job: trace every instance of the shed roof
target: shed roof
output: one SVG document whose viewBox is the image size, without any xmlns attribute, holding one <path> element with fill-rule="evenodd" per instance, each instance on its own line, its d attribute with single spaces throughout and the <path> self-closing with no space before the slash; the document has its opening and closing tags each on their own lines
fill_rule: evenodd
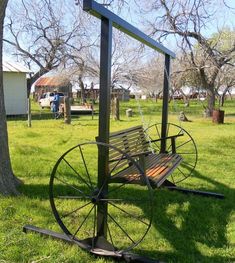
<svg viewBox="0 0 235 263">
<path fill-rule="evenodd" d="M 35 86 L 51 86 L 55 87 L 62 86 L 70 84 L 70 82 L 67 78 L 61 77 L 56 76 L 58 77 L 53 76 L 55 77 L 42 77 L 36 81 Z"/>
<path fill-rule="evenodd" d="M 33 71 L 31 71 L 22 65 L 18 63 L 10 61 L 3 60 L 2 62 L 3 66 L 3 72 L 13 72 L 26 73 L 30 73 Z"/>
</svg>

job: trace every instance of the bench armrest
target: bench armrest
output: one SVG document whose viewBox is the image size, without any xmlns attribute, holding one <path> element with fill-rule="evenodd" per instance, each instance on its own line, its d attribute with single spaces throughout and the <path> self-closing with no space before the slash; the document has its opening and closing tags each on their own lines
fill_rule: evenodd
<svg viewBox="0 0 235 263">
<path fill-rule="evenodd" d="M 184 135 L 185 134 L 181 133 L 180 134 L 169 136 L 153 140 L 150 141 L 150 143 L 155 143 L 153 142 L 161 141 L 169 139 L 171 140 L 171 145 L 172 153 L 176 153 L 176 138 Z"/>
<path fill-rule="evenodd" d="M 170 136 L 164 137 L 158 139 L 150 140 L 150 142 L 154 142 L 170 139 L 174 139 L 178 137 L 185 135 L 181 133 L 179 134 Z"/>
</svg>

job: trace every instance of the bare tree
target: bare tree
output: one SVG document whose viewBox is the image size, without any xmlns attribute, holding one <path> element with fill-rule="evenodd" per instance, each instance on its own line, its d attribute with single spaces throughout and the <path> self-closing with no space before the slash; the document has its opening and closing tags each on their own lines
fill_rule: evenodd
<svg viewBox="0 0 235 263">
<path fill-rule="evenodd" d="M 152 0 L 147 3 L 145 10 L 146 13 L 151 14 L 148 26 L 151 26 L 152 30 L 152 35 L 156 36 L 161 40 L 170 36 L 175 36 L 181 48 L 190 62 L 190 64 L 197 73 L 204 88 L 207 89 L 208 99 L 208 113 L 211 114 L 215 104 L 215 100 L 216 92 L 215 87 L 216 79 L 222 67 L 230 64 L 235 54 L 235 42 L 234 40 L 230 42 L 226 49 L 221 50 L 219 43 L 220 43 L 218 38 L 216 43 L 210 38 L 206 37 L 205 30 L 208 24 L 215 22 L 218 16 L 219 1 L 215 3 L 209 0 L 191 0 L 187 1 L 179 0 L 172 0 L 168 1 L 162 0 Z M 138 1 L 140 5 L 142 3 Z M 222 2 L 220 8 L 222 8 Z"/>
<path fill-rule="evenodd" d="M 9 9 L 6 26 L 7 34 L 5 34 L 4 41 L 7 45 L 11 47 L 12 53 L 31 67 L 36 68 L 36 73 L 32 76 L 31 83 L 35 82 L 40 76 L 60 66 L 66 67 L 74 58 L 74 54 L 76 51 L 76 58 L 83 48 L 84 49 L 88 47 L 93 43 L 87 35 L 85 27 L 88 17 L 80 8 L 75 6 L 73 1 L 31 0 L 22 0 L 17 2 L 17 6 L 13 0 Z"/>
<path fill-rule="evenodd" d="M 141 58 L 142 54 L 142 50 L 140 48 L 139 43 L 135 42 L 129 37 L 123 33 L 119 31 L 115 30 L 113 38 L 112 61 L 112 68 L 111 85 L 114 89 L 114 87 L 124 87 L 128 89 L 134 84 L 135 80 L 135 75 L 134 73 L 138 67 L 139 68 L 142 63 Z"/>
<path fill-rule="evenodd" d="M 225 99 L 226 95 L 230 93 L 231 89 L 231 88 L 235 86 L 235 67 L 233 67 L 225 65 L 220 71 L 220 72 L 218 75 L 216 82 L 216 89 L 217 95 L 219 98 L 219 105 L 220 107 L 224 106 Z"/>
<path fill-rule="evenodd" d="M 122 33 L 114 29 L 113 40 L 112 56 L 111 73 L 111 87 L 124 87 L 128 89 L 137 82 L 134 78 L 136 70 L 141 64 L 141 54 L 139 48 L 139 46 L 134 43 L 126 36 Z M 73 76 L 77 76 L 77 81 L 79 84 L 82 94 L 83 92 L 84 84 L 83 82 L 84 78 L 90 78 L 91 80 L 99 78 L 100 67 L 99 62 L 99 45 L 97 41 L 97 45 L 94 45 L 88 49 L 84 50 L 81 57 L 81 53 L 73 62 L 72 66 L 73 70 L 71 68 L 70 73 L 73 72 Z M 74 58 L 77 56 L 74 54 Z M 78 63 L 75 63 L 77 59 Z"/>
<path fill-rule="evenodd" d="M 202 84 L 198 72 L 188 59 L 187 55 L 178 53 L 177 57 L 173 62 L 171 77 L 171 82 L 172 96 L 176 93 L 183 97 L 184 102 L 186 106 L 189 106 L 190 100 L 191 95 L 193 95 L 192 92 L 196 90 L 201 89 Z M 191 89 L 189 93 L 184 92 L 184 87 L 191 87 L 195 89 L 193 90 Z"/>
<path fill-rule="evenodd" d="M 12 170 L 9 151 L 7 127 L 6 116 L 4 101 L 3 81 L 2 60 L 2 48 L 3 42 L 2 44 L 3 30 L 4 20 L 6 7 L 8 2 L 8 0 L 2 0 L 0 3 L 0 40 L 1 38 L 0 45 L 0 157 L 1 155 L 0 162 L 0 193 L 6 195 L 14 194 L 18 194 L 16 187 L 19 185 L 20 181 L 15 177 Z"/>
<path fill-rule="evenodd" d="M 148 93 L 152 96 L 153 96 L 157 99 L 160 95 L 162 93 L 163 77 L 164 71 L 163 60 L 161 56 L 156 56 L 158 57 L 152 58 L 148 61 L 144 63 L 143 62 L 139 64 L 140 66 L 141 67 L 136 67 L 133 71 L 134 79 L 137 86 L 143 91 Z"/>
</svg>

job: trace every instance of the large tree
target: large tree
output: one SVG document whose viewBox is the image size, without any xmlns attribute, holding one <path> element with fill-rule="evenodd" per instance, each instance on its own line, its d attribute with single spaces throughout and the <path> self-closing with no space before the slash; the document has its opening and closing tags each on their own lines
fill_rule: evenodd
<svg viewBox="0 0 235 263">
<path fill-rule="evenodd" d="M 75 62 L 75 65 L 82 68 L 84 67 L 84 55 L 90 47 L 97 45 L 97 20 L 82 10 L 82 1 L 66 0 L 12 0 L 9 4 L 6 22 L 6 33 L 4 39 L 6 50 L 10 53 L 34 68 L 39 69 L 34 76 L 33 81 L 47 72 L 60 66 L 69 66 Z M 113 1 L 102 1 L 105 5 L 110 6 Z M 117 4 L 118 8 L 122 7 L 122 0 L 118 0 Z"/>
<path fill-rule="evenodd" d="M 2 45 L 3 31 L 5 12 L 8 1 L 9 0 L 1 0 L 0 3 L 0 193 L 6 195 L 12 194 L 16 194 L 18 193 L 16 188 L 19 183 L 19 180 L 14 176 L 11 165 L 9 150 L 8 143 L 8 139 L 7 126 L 5 109 L 4 100 L 3 81 L 2 58 Z"/>
<path fill-rule="evenodd" d="M 82 64 L 82 60 L 80 54 L 83 49 L 87 48 L 93 44 L 92 40 L 86 29 L 86 24 L 89 20 L 88 15 L 84 13 L 80 7 L 76 7 L 73 0 L 66 1 L 62 0 L 57 1 L 53 0 L 22 0 L 18 1 L 12 0 L 9 6 L 6 22 L 6 33 L 4 37 L 5 46 L 8 53 L 16 56 L 19 60 L 23 61 L 36 72 L 31 79 L 32 83 L 36 81 L 39 77 L 48 72 L 59 67 L 65 67 L 75 59 L 78 64 Z"/>
<path fill-rule="evenodd" d="M 234 39 L 223 49 L 221 49 L 219 38 L 215 43 L 208 35 L 208 28 L 213 23 L 216 28 L 216 23 L 220 17 L 223 18 L 220 14 L 222 8 L 229 8 L 222 3 L 222 1 L 198 0 L 190 0 L 186 1 L 182 0 L 171 0 L 167 1 L 163 0 L 149 0 L 148 2 L 139 0 L 140 4 L 144 2 L 145 13 L 151 13 L 147 19 L 149 20 L 148 29 L 152 27 L 152 35 L 156 36 L 161 40 L 168 37 L 169 42 L 174 37 L 178 42 L 179 46 L 184 53 L 190 64 L 192 71 L 197 72 L 197 76 L 202 84 L 203 88 L 207 89 L 208 99 L 208 113 L 211 114 L 215 104 L 216 88 L 216 80 L 221 69 L 226 65 L 230 65 L 231 62 L 235 54 L 235 43 Z M 218 28 L 221 26 L 218 23 Z"/>
</svg>

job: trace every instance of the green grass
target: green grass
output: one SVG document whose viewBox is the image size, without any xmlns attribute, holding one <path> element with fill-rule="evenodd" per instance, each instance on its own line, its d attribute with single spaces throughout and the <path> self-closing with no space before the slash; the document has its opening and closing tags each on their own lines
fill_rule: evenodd
<svg viewBox="0 0 235 263">
<path fill-rule="evenodd" d="M 135 248 L 134 252 L 161 260 L 165 262 L 235 262 L 235 213 L 234 209 L 235 187 L 234 163 L 235 155 L 235 101 L 228 101 L 225 105 L 225 125 L 219 125 L 213 124 L 210 119 L 203 119 L 202 114 L 202 106 L 195 101 L 186 109 L 182 103 L 177 101 L 177 105 L 170 104 L 169 121 L 179 125 L 178 112 L 183 109 L 191 122 L 181 124 L 194 138 L 198 148 L 199 156 L 198 164 L 192 177 L 182 182 L 180 186 L 194 189 L 217 192 L 226 195 L 224 200 L 215 199 L 172 192 L 163 189 L 154 191 L 154 215 L 151 229 L 141 244 Z M 61 262 L 114 262 L 110 259 L 96 258 L 76 246 L 72 246 L 59 241 L 43 237 L 33 233 L 25 235 L 22 231 L 23 225 L 30 224 L 56 231 L 60 230 L 52 214 L 48 198 L 48 183 L 52 169 L 61 154 L 78 143 L 89 141 L 94 141 L 98 130 L 98 116 L 96 115 L 93 120 L 88 116 L 74 118 L 71 125 L 66 125 L 60 120 L 33 120 L 31 129 L 27 127 L 26 121 L 9 121 L 8 125 L 10 148 L 13 168 L 16 175 L 25 182 L 20 188 L 21 196 L 17 197 L 0 197 L 0 262 L 36 262 L 44 262 L 48 263 Z M 116 122 L 111 120 L 110 127 L 112 131 L 128 128 L 141 123 L 141 117 L 138 112 L 138 103 L 132 101 L 128 103 L 121 103 L 121 121 Z M 140 102 L 143 110 L 145 123 L 161 122 L 161 102 L 154 103 L 150 101 Z M 133 187 L 128 194 L 135 196 L 144 195 L 141 187 Z M 127 118 L 124 111 L 128 108 L 132 108 L 134 113 L 132 118 Z M 149 209 L 143 202 L 136 210 L 141 209 L 146 215 Z M 135 226 L 129 229 L 135 234 Z M 33 106 L 37 109 L 37 105 Z"/>
</svg>

